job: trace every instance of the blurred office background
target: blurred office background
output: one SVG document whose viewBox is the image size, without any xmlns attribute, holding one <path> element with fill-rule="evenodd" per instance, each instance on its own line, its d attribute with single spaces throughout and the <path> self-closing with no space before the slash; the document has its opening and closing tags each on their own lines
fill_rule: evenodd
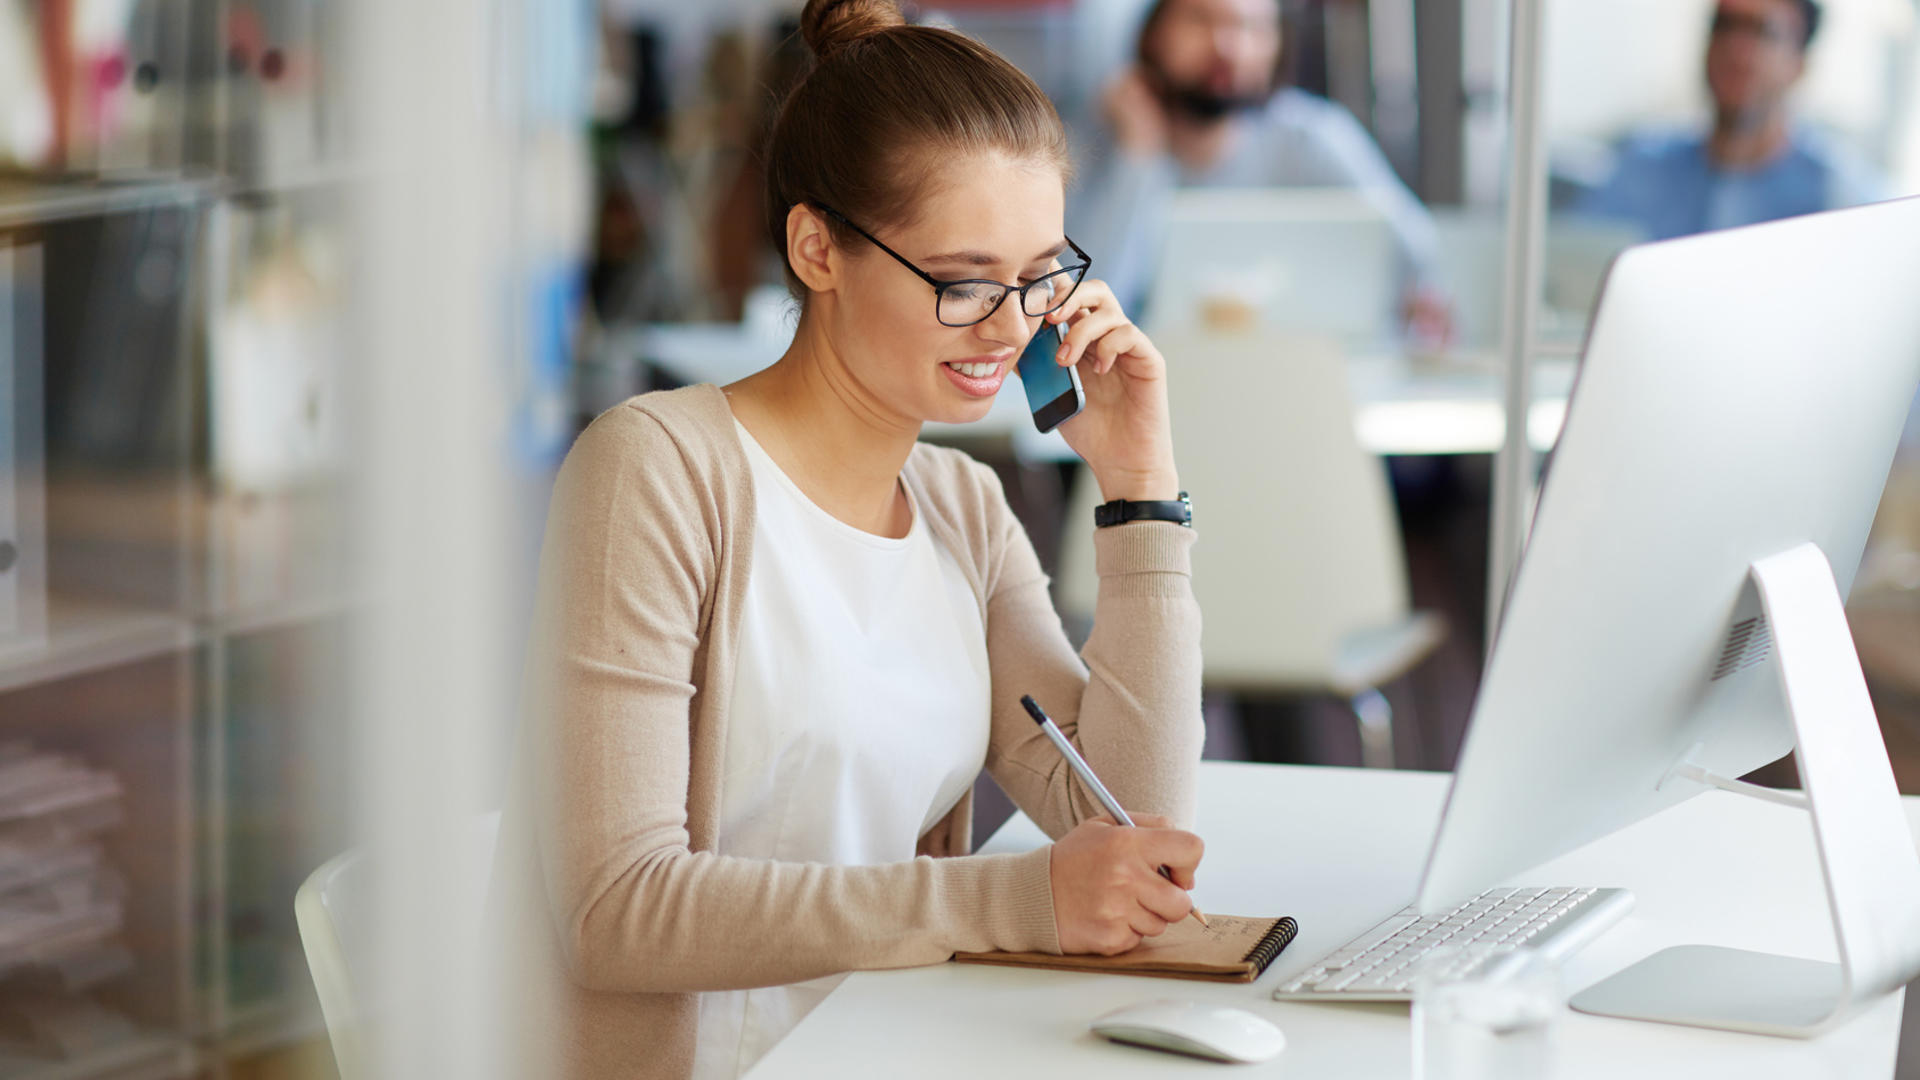
<svg viewBox="0 0 1920 1080">
<path fill-rule="evenodd" d="M 445 989 L 472 927 L 430 913 L 474 908 L 483 886 L 462 839 L 501 795 L 547 483 L 575 433 L 601 409 L 650 388 L 735 378 L 778 357 L 793 324 L 762 224 L 755 150 L 779 91 L 801 68 L 793 0 L 407 0 L 0 0 L 0 1078 L 331 1076 L 335 1066 L 295 919 L 294 893 L 317 866 L 348 849 L 407 855 L 367 889 L 383 913 L 361 927 L 376 956 L 355 981 L 415 1007 L 419 1025 L 383 1052 L 413 1075 L 484 1075 L 466 1001 Z M 1593 209 L 1645 140 L 1704 132 L 1714 116 L 1702 62 L 1714 32 L 1714 0 L 1549 0 L 1538 84 L 1548 211 L 1532 318 L 1508 310 L 1514 77 L 1506 0 L 1286 0 L 1285 69 L 1292 85 L 1344 108 L 1432 228 L 1420 279 L 1446 318 L 1410 333 L 1400 315 L 1407 277 L 1388 211 L 1365 190 L 1257 190 L 1168 202 L 1169 230 L 1147 240 L 1140 310 L 1173 362 L 1179 454 L 1205 535 L 1198 580 L 1207 612 L 1210 755 L 1447 770 L 1458 752 L 1484 656 L 1499 541 L 1497 465 L 1510 420 L 1525 427 L 1535 479 L 1549 463 L 1587 318 L 1610 255 L 1654 230 Z M 1795 124 L 1886 197 L 1920 192 L 1920 8 L 1911 0 L 1831 0 L 1790 103 Z M 1145 0 L 953 0 L 914 11 L 983 38 L 1053 94 L 1097 184 L 1106 87 L 1131 63 Z M 1920 430 L 1894 469 L 1849 613 L 1903 791 L 1920 794 Z M 1086 480 L 1057 439 L 1037 437 L 1013 388 L 985 424 L 927 433 L 994 464 L 1050 569 L 1070 633 L 1086 631 Z M 1501 375 L 1512 354 L 1532 364 L 1534 400 L 1510 417 Z M 983 780 L 981 836 L 1007 811 Z M 1078 235 L 1102 274 L 1106 239 Z M 1302 301 L 1314 278 L 1340 302 Z"/>
</svg>

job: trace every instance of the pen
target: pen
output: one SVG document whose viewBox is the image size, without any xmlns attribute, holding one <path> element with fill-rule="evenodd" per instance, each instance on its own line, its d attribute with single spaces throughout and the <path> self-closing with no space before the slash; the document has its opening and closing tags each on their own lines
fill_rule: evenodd
<svg viewBox="0 0 1920 1080">
<path fill-rule="evenodd" d="M 1070 766 L 1104 808 L 1120 826 L 1132 828 L 1135 824 L 1064 735 L 1041 708 L 1031 695 L 1024 695 L 1021 700 L 1022 705 L 1042 730 L 1060 751 Z M 1190 913 L 1204 927 L 1210 926 L 1205 915 L 1195 906 Z M 1170 869 L 1163 865 L 1157 868 L 1160 876 L 1172 883 L 1173 879 Z"/>
</svg>

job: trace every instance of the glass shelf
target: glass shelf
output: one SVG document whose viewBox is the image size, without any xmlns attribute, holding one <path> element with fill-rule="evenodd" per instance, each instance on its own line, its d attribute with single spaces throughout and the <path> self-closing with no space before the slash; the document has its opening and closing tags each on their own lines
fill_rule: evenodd
<svg viewBox="0 0 1920 1080">
<path fill-rule="evenodd" d="M 47 641 L 0 649 L 0 692 L 95 672 L 183 650 L 192 641 L 193 627 L 188 621 L 169 614 L 97 600 L 56 596 L 50 600 Z"/>
</svg>

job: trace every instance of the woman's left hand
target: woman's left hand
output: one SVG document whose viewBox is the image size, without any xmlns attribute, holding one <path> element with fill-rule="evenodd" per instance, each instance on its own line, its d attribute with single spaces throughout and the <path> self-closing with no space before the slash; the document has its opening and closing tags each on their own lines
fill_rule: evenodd
<svg viewBox="0 0 1920 1080">
<path fill-rule="evenodd" d="M 1066 326 L 1064 343 L 1055 355 L 1057 363 L 1078 368 L 1086 399 L 1084 410 L 1059 428 L 1069 446 L 1089 463 L 1105 500 L 1175 500 L 1180 489 L 1174 459 L 1168 413 L 1165 359 L 1144 333 L 1127 318 L 1110 288 L 1102 280 L 1083 280 L 1063 307 L 1047 316 L 1038 333 L 1047 333 L 1057 326 Z"/>
</svg>

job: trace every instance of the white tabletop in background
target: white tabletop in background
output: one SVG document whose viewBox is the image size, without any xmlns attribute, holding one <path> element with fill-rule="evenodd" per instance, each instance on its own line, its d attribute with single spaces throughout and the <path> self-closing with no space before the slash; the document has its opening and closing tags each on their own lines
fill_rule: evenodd
<svg viewBox="0 0 1920 1080">
<path fill-rule="evenodd" d="M 1504 385 L 1500 369 L 1491 358 L 1479 355 L 1419 361 L 1396 355 L 1368 355 L 1347 361 L 1360 444 L 1379 455 L 1415 455 L 1493 453 L 1499 449 L 1505 433 Z M 727 384 L 768 366 L 782 354 L 789 340 L 734 324 L 653 324 L 612 334 L 598 351 L 603 363 L 650 361 L 682 382 Z M 1076 457 L 1057 434 L 1042 435 L 1035 431 L 1022 394 L 1002 392 L 985 418 L 969 425 L 929 424 L 924 433 L 932 440 L 1000 439 L 1009 441 L 1016 456 L 1025 461 L 1067 461 Z M 1535 397 L 1528 423 L 1530 439 L 1538 450 L 1550 448 L 1558 437 L 1573 379 L 1574 365 L 1569 357 L 1538 360 L 1534 369 Z"/>
<path fill-rule="evenodd" d="M 1294 914 L 1300 935 L 1256 984 L 1221 984 L 956 965 L 853 974 L 750 1073 L 751 1080 L 864 1076 L 1000 1080 L 1004 1078 L 1224 1076 L 1219 1065 L 1105 1043 L 1086 1032 L 1088 1020 L 1120 1005 L 1167 996 L 1227 1002 L 1268 1017 L 1284 1029 L 1289 1047 L 1271 1063 L 1232 1067 L 1232 1075 L 1362 1080 L 1410 1076 L 1409 1009 L 1404 1005 L 1339 1005 L 1273 1002 L 1269 990 L 1321 955 L 1411 900 L 1449 779 L 1435 774 L 1207 762 L 1202 766 L 1199 830 L 1209 845 L 1194 895 L 1203 911 L 1254 916 Z M 1835 952 L 1810 830 L 1801 811 L 1713 791 L 1580 850 L 1510 883 L 1624 885 L 1639 897 L 1633 914 L 1568 961 L 1567 984 L 1575 991 L 1669 944 L 1708 943 L 1832 960 Z M 1558 1078 L 1740 1077 L 1803 1080 L 1885 1078 L 1893 1074 L 1903 998 L 1896 994 L 1824 1039 L 1801 1041 L 1565 1014 L 1557 1029 Z M 1044 837 L 1018 814 L 982 850 L 1029 850 Z M 1910 825 L 1920 823 L 1920 798 L 1904 799 Z"/>
</svg>

